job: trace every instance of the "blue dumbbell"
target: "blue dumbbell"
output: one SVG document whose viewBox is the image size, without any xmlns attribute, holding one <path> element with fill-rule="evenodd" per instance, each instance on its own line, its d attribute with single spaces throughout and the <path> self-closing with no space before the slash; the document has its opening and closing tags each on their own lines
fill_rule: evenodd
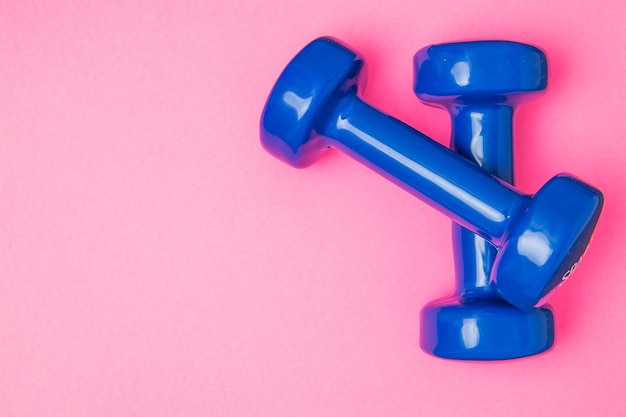
<svg viewBox="0 0 626 417">
<path fill-rule="evenodd" d="M 569 275 L 587 247 L 601 211 L 603 200 L 601 192 L 571 176 L 559 175 L 551 179 L 533 197 L 522 194 L 509 185 L 491 176 L 476 165 L 403 123 L 379 111 L 361 100 L 357 94 L 364 84 L 363 60 L 360 55 L 331 38 L 321 38 L 312 42 L 296 55 L 283 71 L 270 94 L 261 117 L 260 134 L 262 143 L 267 151 L 292 166 L 303 167 L 314 162 L 327 149 L 335 147 L 375 170 L 409 192 L 451 217 L 454 221 L 485 238 L 500 249 L 489 279 L 496 283 L 500 296 L 516 306 L 527 311 L 546 302 L 548 297 Z"/>
<path fill-rule="evenodd" d="M 528 94 L 544 90 L 547 85 L 547 60 L 542 51 L 528 45 L 502 41 L 480 41 L 435 45 L 421 49 L 414 57 L 414 91 L 421 100 L 427 104 L 448 109 L 452 120 L 451 148 L 460 155 L 474 162 L 491 174 L 509 183 L 513 184 L 513 108 L 528 98 Z M 547 305 L 529 312 L 521 311 L 498 297 L 490 284 L 489 279 L 497 253 L 497 249 L 479 236 L 453 222 L 452 229 L 456 276 L 456 290 L 452 296 L 431 302 L 421 310 L 421 346 L 427 352 L 440 357 L 467 360 L 489 360 L 518 358 L 544 352 L 552 346 L 554 341 L 554 319 L 552 311 Z"/>
</svg>

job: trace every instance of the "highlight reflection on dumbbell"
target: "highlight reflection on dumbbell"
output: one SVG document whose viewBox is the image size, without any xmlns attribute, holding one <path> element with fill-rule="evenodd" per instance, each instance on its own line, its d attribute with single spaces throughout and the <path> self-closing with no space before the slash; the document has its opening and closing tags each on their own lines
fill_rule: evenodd
<svg viewBox="0 0 626 417">
<path fill-rule="evenodd" d="M 519 308 L 527 310 L 544 303 L 584 252 L 601 211 L 603 199 L 599 191 L 570 176 L 560 175 L 553 178 L 532 198 L 499 181 L 468 161 L 400 121 L 384 114 L 362 101 L 356 94 L 366 79 L 360 75 L 364 63 L 362 57 L 331 38 L 320 38 L 307 45 L 286 67 L 271 92 L 261 118 L 261 141 L 269 153 L 298 168 L 314 162 L 326 148 L 336 147 L 388 178 L 400 186 L 500 248 L 490 279 L 497 284 L 500 295 Z"/>
<path fill-rule="evenodd" d="M 414 58 L 414 92 L 426 104 L 447 109 L 451 117 L 452 127 L 450 147 L 463 157 L 474 162 L 487 172 L 509 183 L 513 184 L 513 111 L 517 105 L 528 99 L 529 94 L 544 90 L 547 85 L 547 60 L 543 52 L 533 46 L 507 41 L 475 41 L 432 45 L 417 52 Z M 477 235 L 453 222 L 452 229 L 456 284 L 454 295 L 428 303 L 421 311 L 420 344 L 423 350 L 439 357 L 467 360 L 487 360 L 510 359 L 532 355 L 546 351 L 553 345 L 555 328 L 552 310 L 546 305 L 525 313 L 497 296 L 489 279 L 498 250 Z"/>
</svg>

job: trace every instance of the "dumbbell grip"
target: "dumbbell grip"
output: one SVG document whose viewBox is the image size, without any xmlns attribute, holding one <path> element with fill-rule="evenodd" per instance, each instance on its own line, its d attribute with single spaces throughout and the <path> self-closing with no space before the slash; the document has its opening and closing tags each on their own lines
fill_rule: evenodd
<svg viewBox="0 0 626 417">
<path fill-rule="evenodd" d="M 452 139 L 449 147 L 463 157 L 474 162 L 491 175 L 496 177 L 510 184 L 514 184 L 512 126 L 513 116 L 513 107 L 508 105 L 488 103 L 483 104 L 475 103 L 471 105 L 454 107 L 450 109 L 452 125 Z"/>
<path fill-rule="evenodd" d="M 492 102 L 482 103 L 476 102 L 469 105 L 459 105 L 447 107 L 450 113 L 452 125 L 450 148 L 458 154 L 480 166 L 485 171 L 513 185 L 514 170 L 513 165 L 513 142 L 512 133 L 513 107 L 505 104 L 497 104 Z M 456 294 L 465 297 L 490 297 L 494 295 L 489 279 L 498 250 L 475 234 L 453 222 L 452 227 L 452 237 L 455 266 Z"/>
<path fill-rule="evenodd" d="M 398 120 L 381 112 L 364 102 L 353 93 L 346 93 L 333 107 L 318 132 L 329 141 L 328 145 L 338 148 L 430 205 L 449 216 L 454 221 L 498 246 L 505 240 L 510 230 L 511 222 L 528 206 L 529 196 L 519 194 L 509 186 L 494 178 L 471 162 L 457 155 L 452 151 Z"/>
</svg>

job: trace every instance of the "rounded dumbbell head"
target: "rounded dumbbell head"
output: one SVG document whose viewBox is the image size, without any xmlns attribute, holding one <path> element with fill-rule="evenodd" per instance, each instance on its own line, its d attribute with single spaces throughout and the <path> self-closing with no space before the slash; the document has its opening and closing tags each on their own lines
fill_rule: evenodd
<svg viewBox="0 0 626 417">
<path fill-rule="evenodd" d="M 418 51 L 414 57 L 415 76 L 414 83 L 414 91 L 421 100 L 427 103 L 445 105 L 462 104 L 485 100 L 492 102 L 514 102 L 517 94 L 544 90 L 547 85 L 547 59 L 542 51 L 532 46 L 508 41 L 473 41 L 429 46 Z"/>
<path fill-rule="evenodd" d="M 366 77 L 363 71 L 364 61 L 360 55 L 333 39 L 325 37 L 314 40 L 298 53 L 282 72 L 271 92 L 262 113 L 260 131 L 261 141 L 265 149 L 276 157 L 295 167 L 304 167 L 314 162 L 325 147 L 322 142 L 322 138 L 316 134 L 316 127 L 320 120 L 320 115 L 326 114 L 325 110 L 349 90 L 355 91 L 364 85 Z"/>
<path fill-rule="evenodd" d="M 500 296 L 519 308 L 528 311 L 547 302 L 557 288 L 567 280 L 575 268 L 586 250 L 599 217 L 603 204 L 603 197 L 601 192 L 569 175 L 562 174 L 551 179 L 535 194 L 526 210 L 515 223 L 495 262 L 490 281 Z"/>
<path fill-rule="evenodd" d="M 546 351 L 552 347 L 554 342 L 554 317 L 549 305 L 526 313 L 496 297 L 480 298 L 465 298 L 456 296 L 435 301 L 425 306 L 421 312 L 420 346 L 426 352 L 442 358 L 465 360 L 502 360 L 519 358 L 538 354 Z"/>
</svg>

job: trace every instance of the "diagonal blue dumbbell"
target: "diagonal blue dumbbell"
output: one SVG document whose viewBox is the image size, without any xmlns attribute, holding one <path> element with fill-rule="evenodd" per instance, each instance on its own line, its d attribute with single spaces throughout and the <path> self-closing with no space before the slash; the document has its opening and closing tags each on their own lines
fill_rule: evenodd
<svg viewBox="0 0 626 417">
<path fill-rule="evenodd" d="M 486 171 L 509 183 L 513 183 L 513 109 L 528 98 L 528 94 L 544 90 L 547 85 L 547 60 L 543 52 L 529 45 L 503 41 L 477 41 L 434 45 L 421 49 L 414 57 L 414 91 L 424 103 L 447 109 L 452 117 L 451 147 L 460 155 L 474 162 Z M 421 346 L 427 353 L 446 358 L 468 360 L 486 360 L 511 359 L 541 353 L 550 348 L 554 341 L 554 317 L 548 305 L 526 313 L 500 299 L 488 282 L 498 250 L 482 238 L 453 222 L 452 229 L 456 276 L 456 289 L 453 295 L 430 303 L 421 310 Z"/>
<path fill-rule="evenodd" d="M 269 96 L 261 117 L 260 136 L 265 149 L 291 166 L 302 167 L 314 162 L 327 148 L 335 147 L 375 170 L 406 190 L 447 215 L 456 222 L 483 237 L 500 249 L 489 278 L 501 297 L 527 312 L 545 303 L 554 290 L 568 277 L 587 247 L 601 211 L 603 198 L 600 191 L 569 175 L 559 175 L 551 179 L 532 197 L 518 192 L 511 186 L 491 176 L 476 165 L 403 123 L 379 111 L 362 101 L 357 94 L 365 81 L 362 71 L 364 62 L 361 56 L 333 39 L 321 38 L 310 43 L 294 57 L 281 74 Z"/>
</svg>

